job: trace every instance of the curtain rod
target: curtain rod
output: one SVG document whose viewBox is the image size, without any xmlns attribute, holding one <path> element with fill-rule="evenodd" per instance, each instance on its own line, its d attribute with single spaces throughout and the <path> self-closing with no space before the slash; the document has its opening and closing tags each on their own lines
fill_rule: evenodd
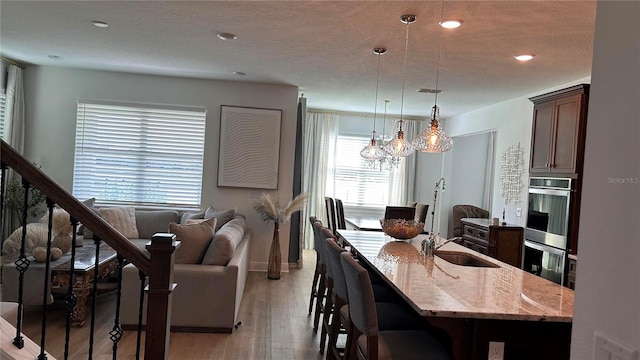
<svg viewBox="0 0 640 360">
<path fill-rule="evenodd" d="M 0 56 L 0 59 L 5 62 L 16 66 L 22 69 L 23 69 L 27 66 L 23 64 L 10 59 L 3 56 Z"/>
</svg>

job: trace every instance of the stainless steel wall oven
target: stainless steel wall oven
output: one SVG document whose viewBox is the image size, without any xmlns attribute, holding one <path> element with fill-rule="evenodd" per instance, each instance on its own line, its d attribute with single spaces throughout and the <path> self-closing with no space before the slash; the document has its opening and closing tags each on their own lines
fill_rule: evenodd
<svg viewBox="0 0 640 360">
<path fill-rule="evenodd" d="M 563 283 L 569 226 L 570 209 L 573 190 L 573 183 L 571 178 L 560 178 L 532 177 L 529 184 L 528 213 L 525 235 L 524 269 L 555 282 L 561 284 Z"/>
</svg>

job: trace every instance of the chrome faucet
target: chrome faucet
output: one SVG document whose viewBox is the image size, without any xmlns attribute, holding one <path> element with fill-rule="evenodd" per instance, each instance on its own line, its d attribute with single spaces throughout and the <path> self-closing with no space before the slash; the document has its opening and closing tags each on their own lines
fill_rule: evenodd
<svg viewBox="0 0 640 360">
<path fill-rule="evenodd" d="M 441 185 L 442 192 L 446 191 L 445 190 L 445 181 L 444 177 L 442 177 L 436 182 L 434 191 L 433 196 L 433 207 L 431 213 L 432 218 L 431 221 L 431 230 L 430 232 L 433 236 L 434 220 L 438 193 L 438 189 Z"/>
<path fill-rule="evenodd" d="M 448 243 L 454 241 L 463 239 L 460 237 L 456 237 L 449 239 L 445 240 L 442 244 L 436 244 L 436 235 L 432 234 L 427 239 L 423 240 L 422 245 L 423 250 L 424 254 L 429 257 L 433 257 L 439 249 Z"/>
</svg>

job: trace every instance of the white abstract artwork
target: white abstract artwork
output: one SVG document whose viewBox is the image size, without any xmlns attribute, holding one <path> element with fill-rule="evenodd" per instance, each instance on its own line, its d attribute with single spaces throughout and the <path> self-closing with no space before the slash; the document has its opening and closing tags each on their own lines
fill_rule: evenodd
<svg viewBox="0 0 640 360">
<path fill-rule="evenodd" d="M 278 189 L 278 174 L 280 139 L 280 130 L 282 111 L 274 109 L 264 109 L 228 106 L 224 105 L 221 108 L 221 119 L 218 172 L 218 186 L 253 188 L 270 189 Z"/>
</svg>

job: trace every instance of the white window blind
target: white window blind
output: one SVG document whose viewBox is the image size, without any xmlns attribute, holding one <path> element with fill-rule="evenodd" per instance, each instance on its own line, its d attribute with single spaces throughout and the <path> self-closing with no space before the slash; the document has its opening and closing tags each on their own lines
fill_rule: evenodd
<svg viewBox="0 0 640 360">
<path fill-rule="evenodd" d="M 6 129 L 6 96 L 4 92 L 0 92 L 0 139 L 7 141 L 5 137 Z"/>
<path fill-rule="evenodd" d="M 338 135 L 333 167 L 333 171 L 329 171 L 327 182 L 327 194 L 334 194 L 335 198 L 341 199 L 345 208 L 349 208 L 363 216 L 378 216 L 389 202 L 389 185 L 392 180 L 392 176 L 399 176 L 387 170 L 369 169 L 359 152 L 371 141 L 368 137 Z"/>
<path fill-rule="evenodd" d="M 121 205 L 125 204 L 163 207 L 170 206 L 189 208 L 200 206 L 201 197 L 206 109 L 169 106 L 86 101 L 78 101 L 75 147 L 73 195 L 81 199 L 96 197 L 96 203 L 103 205 L 116 204 Z"/>
</svg>

